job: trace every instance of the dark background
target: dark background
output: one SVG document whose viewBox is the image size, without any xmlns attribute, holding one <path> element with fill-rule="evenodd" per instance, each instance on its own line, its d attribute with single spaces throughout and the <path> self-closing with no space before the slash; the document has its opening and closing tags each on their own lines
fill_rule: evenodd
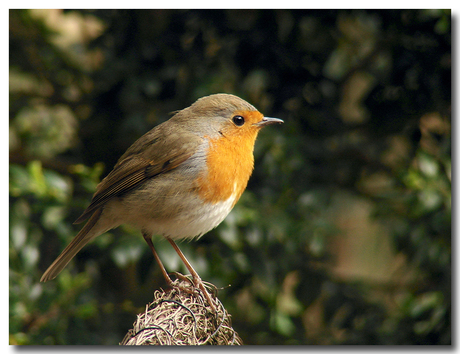
<svg viewBox="0 0 460 354">
<path fill-rule="evenodd" d="M 156 290 L 166 285 L 139 232 L 126 226 L 110 231 L 84 248 L 59 277 L 49 283 L 38 283 L 43 272 L 82 226 L 71 224 L 87 206 L 98 182 L 109 172 L 118 158 L 139 136 L 169 117 L 169 112 L 187 107 L 201 96 L 221 92 L 237 94 L 257 107 L 263 114 L 284 119 L 286 124 L 263 129 L 255 148 L 255 170 L 245 193 L 225 222 L 196 242 L 179 244 L 202 278 L 220 287 L 219 298 L 231 314 L 234 328 L 246 344 L 451 344 L 451 10 L 10 10 L 9 21 L 9 262 L 10 344 L 118 344 Z M 169 243 L 156 239 L 157 248 L 169 271 L 185 271 Z"/>
</svg>

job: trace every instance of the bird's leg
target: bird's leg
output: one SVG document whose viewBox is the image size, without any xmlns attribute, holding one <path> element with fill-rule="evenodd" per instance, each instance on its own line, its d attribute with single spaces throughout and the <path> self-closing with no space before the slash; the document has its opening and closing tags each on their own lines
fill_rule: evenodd
<svg viewBox="0 0 460 354">
<path fill-rule="evenodd" d="M 169 238 L 167 238 L 167 239 L 173 247 L 179 256 L 182 260 L 186 267 L 189 271 L 193 278 L 196 287 L 200 289 L 203 293 L 212 309 L 216 312 L 216 309 L 209 293 L 206 289 L 200 277 L 182 252 L 173 240 Z"/>
<path fill-rule="evenodd" d="M 168 285 L 172 287 L 173 286 L 173 282 L 166 270 L 157 253 L 155 249 L 150 235 L 144 232 L 142 234 L 144 238 L 151 250 L 155 259 L 160 267 L 160 269 Z"/>
</svg>

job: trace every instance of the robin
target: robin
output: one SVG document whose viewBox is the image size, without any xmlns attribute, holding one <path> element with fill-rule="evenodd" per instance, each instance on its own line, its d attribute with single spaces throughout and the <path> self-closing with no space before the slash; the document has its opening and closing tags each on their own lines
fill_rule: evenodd
<svg viewBox="0 0 460 354">
<path fill-rule="evenodd" d="M 89 219 L 81 230 L 45 272 L 40 281 L 47 281 L 56 277 L 76 254 L 92 239 L 124 223 L 133 225 L 141 230 L 143 236 L 159 265 L 168 285 L 173 284 L 152 243 L 152 235 L 162 235 L 170 242 L 190 272 L 196 287 L 200 288 L 213 308 L 213 304 L 198 275 L 176 244 L 174 240 L 198 238 L 220 224 L 233 208 L 245 189 L 254 166 L 253 149 L 258 132 L 263 126 L 284 122 L 280 119 L 265 117 L 246 101 L 231 94 L 213 94 L 199 99 L 189 107 L 179 111 L 167 121 L 157 126 L 138 139 L 121 157 L 112 170 L 99 184 L 89 206 L 75 222 L 77 224 Z"/>
</svg>

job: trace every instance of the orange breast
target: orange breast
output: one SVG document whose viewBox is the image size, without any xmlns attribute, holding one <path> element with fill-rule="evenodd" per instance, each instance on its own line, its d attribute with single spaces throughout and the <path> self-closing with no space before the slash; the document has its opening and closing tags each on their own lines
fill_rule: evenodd
<svg viewBox="0 0 460 354">
<path fill-rule="evenodd" d="M 253 152 L 257 131 L 242 135 L 230 135 L 214 139 L 209 139 L 209 148 L 207 158 L 207 173 L 203 174 L 198 180 L 197 191 L 202 199 L 213 204 L 227 200 L 231 197 L 235 197 L 232 207 L 238 200 L 246 187 L 254 166 L 254 161 Z"/>
</svg>

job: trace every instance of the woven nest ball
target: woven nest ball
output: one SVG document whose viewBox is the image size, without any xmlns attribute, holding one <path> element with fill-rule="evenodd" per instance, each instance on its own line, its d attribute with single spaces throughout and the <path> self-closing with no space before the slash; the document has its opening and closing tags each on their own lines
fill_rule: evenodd
<svg viewBox="0 0 460 354">
<path fill-rule="evenodd" d="M 230 316 L 220 301 L 216 298 L 217 288 L 209 283 L 204 283 L 215 303 L 216 311 L 210 307 L 201 290 L 196 288 L 190 278 L 179 274 L 171 289 L 166 291 L 160 290 L 155 291 L 153 301 L 146 306 L 145 312 L 138 314 L 137 319 L 120 344 L 123 345 L 242 345 L 242 341 L 232 327 Z"/>
</svg>

